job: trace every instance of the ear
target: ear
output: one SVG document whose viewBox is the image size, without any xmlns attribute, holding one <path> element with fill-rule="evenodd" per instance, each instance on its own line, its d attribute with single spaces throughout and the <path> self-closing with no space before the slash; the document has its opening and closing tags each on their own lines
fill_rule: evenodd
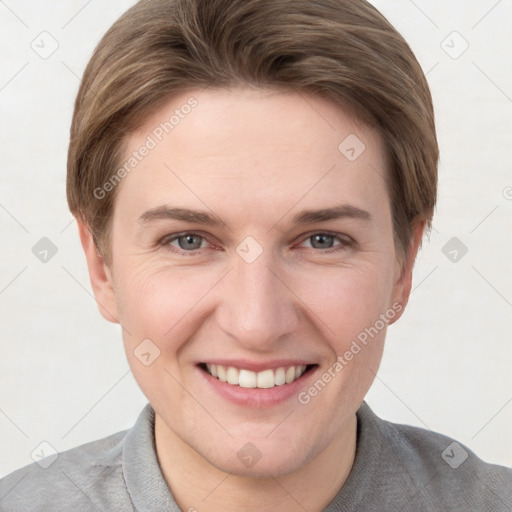
<svg viewBox="0 0 512 512">
<path fill-rule="evenodd" d="M 422 220 L 413 222 L 411 240 L 406 253 L 404 256 L 405 260 L 402 264 L 397 261 L 397 270 L 395 274 L 397 277 L 394 284 L 392 296 L 392 304 L 400 303 L 401 309 L 397 313 L 393 320 L 388 323 L 393 324 L 403 313 L 408 302 L 412 286 L 412 273 L 417 254 L 420 246 L 424 231 L 425 225 L 425 221 Z"/>
<path fill-rule="evenodd" d="M 118 317 L 117 304 L 111 270 L 105 263 L 99 252 L 91 232 L 85 223 L 77 219 L 80 239 L 86 257 L 90 279 L 93 290 L 99 311 L 106 320 L 113 323 L 119 323 Z"/>
</svg>

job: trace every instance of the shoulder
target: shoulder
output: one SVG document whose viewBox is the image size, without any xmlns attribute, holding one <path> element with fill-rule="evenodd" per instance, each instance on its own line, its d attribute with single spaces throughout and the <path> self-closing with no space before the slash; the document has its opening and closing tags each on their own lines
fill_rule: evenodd
<svg viewBox="0 0 512 512">
<path fill-rule="evenodd" d="M 445 435 L 421 428 L 385 421 L 371 413 L 384 442 L 380 453 L 392 464 L 388 471 L 398 471 L 416 492 L 417 499 L 429 504 L 434 510 L 456 511 L 460 510 L 471 511 L 512 511 L 512 469 L 483 461 L 465 445 Z"/>
<path fill-rule="evenodd" d="M 122 450 L 127 431 L 123 431 L 109 436 L 48 457 L 17 470 L 0 480 L 0 510 L 7 512 L 62 510 L 70 510 L 74 508 L 81 510 L 109 510 L 109 496 L 116 495 L 116 503 L 123 501 L 122 496 L 125 489 L 122 473 Z M 128 500 L 125 510 L 133 510 Z"/>
</svg>

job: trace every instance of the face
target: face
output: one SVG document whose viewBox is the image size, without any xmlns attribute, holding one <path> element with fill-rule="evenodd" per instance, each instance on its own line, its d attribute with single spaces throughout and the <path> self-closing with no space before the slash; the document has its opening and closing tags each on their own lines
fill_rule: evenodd
<svg viewBox="0 0 512 512">
<path fill-rule="evenodd" d="M 119 184 L 112 222 L 112 266 L 102 274 L 83 233 L 93 284 L 105 318 L 122 324 L 126 353 L 135 378 L 155 410 L 163 432 L 192 448 L 205 462 L 225 471 L 244 475 L 286 474 L 300 469 L 321 454 L 346 430 L 378 371 L 387 326 L 400 317 L 410 289 L 410 270 L 414 255 L 403 267 L 397 260 L 394 246 L 390 201 L 386 183 L 386 152 L 380 136 L 330 101 L 291 92 L 246 89 L 189 91 L 174 97 L 126 141 L 126 161 L 137 152 L 137 161 Z M 260 459 L 251 467 L 248 456 Z"/>
</svg>

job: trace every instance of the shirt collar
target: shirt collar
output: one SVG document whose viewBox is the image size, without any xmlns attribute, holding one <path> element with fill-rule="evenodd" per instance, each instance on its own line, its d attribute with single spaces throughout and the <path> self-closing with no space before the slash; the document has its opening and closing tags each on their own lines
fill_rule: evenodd
<svg viewBox="0 0 512 512">
<path fill-rule="evenodd" d="M 154 434 L 155 413 L 149 402 L 141 412 L 133 428 L 129 430 L 124 445 L 122 457 L 122 470 L 128 492 L 137 512 L 152 512 L 156 510 L 163 512 L 181 512 L 168 487 L 163 475 L 157 458 Z"/>
<path fill-rule="evenodd" d="M 368 496 L 372 494 L 375 482 L 382 460 L 381 454 L 383 434 L 381 430 L 383 423 L 364 400 L 357 411 L 357 437 L 355 458 L 349 474 L 344 484 L 330 504 L 325 508 L 324 512 L 348 512 L 362 509 L 368 501 Z"/>
</svg>

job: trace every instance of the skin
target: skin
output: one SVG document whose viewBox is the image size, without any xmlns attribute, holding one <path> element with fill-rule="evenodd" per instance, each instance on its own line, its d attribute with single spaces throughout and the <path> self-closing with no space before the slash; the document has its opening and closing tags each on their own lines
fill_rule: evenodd
<svg viewBox="0 0 512 512">
<path fill-rule="evenodd" d="M 127 357 L 135 378 L 155 410 L 155 436 L 158 458 L 165 478 L 180 508 L 215 511 L 296 511 L 299 505 L 310 511 L 320 511 L 334 498 L 352 468 L 356 444 L 356 412 L 374 379 L 381 360 L 386 331 L 385 327 L 307 404 L 301 404 L 295 396 L 272 407 L 241 406 L 226 400 L 200 378 L 197 363 L 219 358 L 264 362 L 281 358 L 299 358 L 318 365 L 300 390 L 308 390 L 350 347 L 351 341 L 396 304 L 402 309 L 389 323 L 398 320 L 410 294 L 413 265 L 425 224 L 416 222 L 405 260 L 399 261 L 394 247 L 390 200 L 386 185 L 386 153 L 381 136 L 331 101 L 286 91 L 240 88 L 189 90 L 174 97 L 125 140 L 127 155 L 141 146 L 155 128 L 193 95 L 199 103 L 120 183 L 112 220 L 112 266 L 105 265 L 84 222 L 78 224 L 96 299 L 105 318 L 122 325 Z M 161 205 L 201 210 L 222 218 L 226 225 L 210 226 L 167 218 L 141 224 L 141 214 Z M 350 205 L 369 212 L 370 220 L 348 217 L 297 225 L 292 223 L 293 216 L 303 210 L 327 208 L 341 204 Z M 365 143 L 365 149 L 355 161 L 349 161 L 337 147 L 351 133 Z M 143 339 L 150 339 L 161 353 L 149 366 L 143 365 L 133 352 Z M 247 263 L 235 250 L 248 235 L 255 239 L 263 251 L 253 263 Z M 249 441 L 261 452 L 261 459 L 249 469 L 236 454 Z M 198 248 L 186 251 L 170 235 L 193 231 L 204 238 L 196 239 Z M 311 236 L 327 232 L 341 236 L 324 239 L 328 246 L 319 246 Z"/>
</svg>

